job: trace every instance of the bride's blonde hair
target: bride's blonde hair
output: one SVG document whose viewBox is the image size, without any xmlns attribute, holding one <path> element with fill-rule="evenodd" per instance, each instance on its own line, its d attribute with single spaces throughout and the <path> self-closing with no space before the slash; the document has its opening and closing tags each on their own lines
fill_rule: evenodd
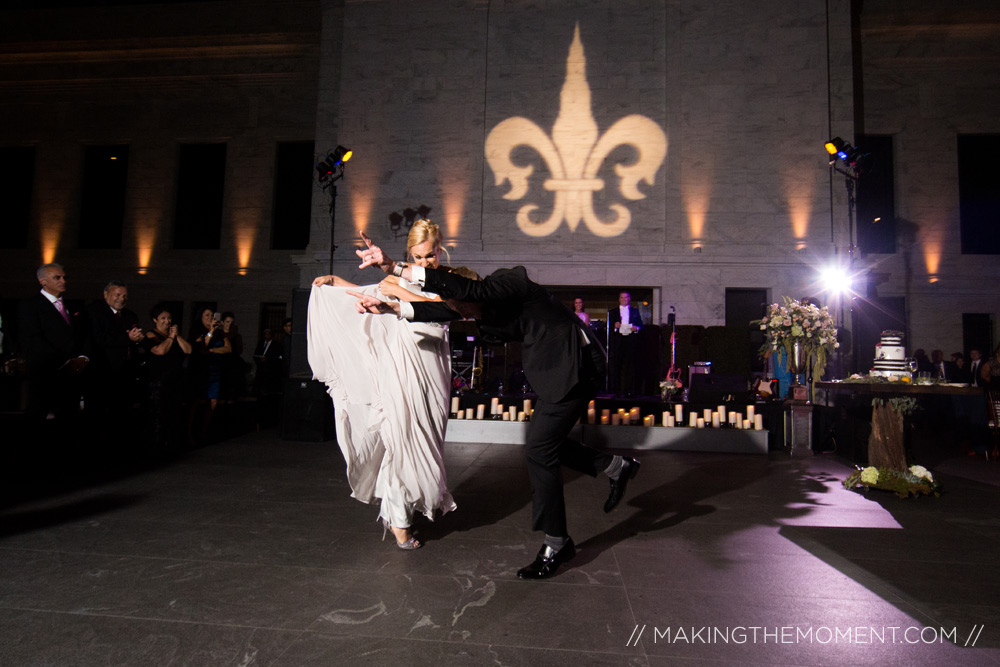
<svg viewBox="0 0 1000 667">
<path fill-rule="evenodd" d="M 439 253 L 443 252 L 450 263 L 450 255 L 442 243 L 443 239 L 438 225 L 427 219 L 420 219 L 414 222 L 407 237 L 406 253 L 408 258 L 410 258 L 412 248 L 427 241 L 432 241 L 433 246 L 438 249 Z"/>
</svg>

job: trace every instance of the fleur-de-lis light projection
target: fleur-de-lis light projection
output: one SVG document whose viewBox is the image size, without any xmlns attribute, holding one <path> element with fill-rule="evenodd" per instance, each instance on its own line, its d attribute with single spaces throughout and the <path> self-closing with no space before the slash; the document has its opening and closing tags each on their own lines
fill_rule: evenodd
<svg viewBox="0 0 1000 667">
<path fill-rule="evenodd" d="M 622 145 L 633 146 L 639 157 L 633 164 L 616 164 L 614 170 L 620 181 L 620 192 L 628 200 L 638 200 L 646 197 L 637 187 L 640 179 L 652 186 L 656 172 L 666 157 L 667 139 L 661 127 L 647 117 L 634 114 L 619 119 L 601 137 L 591 111 L 591 95 L 585 72 L 586 60 L 577 25 L 567 60 L 567 73 L 560 97 L 560 108 L 550 139 L 538 125 L 523 117 L 508 118 L 494 127 L 486 139 L 485 154 L 498 186 L 509 180 L 511 188 L 503 197 L 509 200 L 520 200 L 527 194 L 533 165 L 519 167 L 510 160 L 511 153 L 518 145 L 534 148 L 546 163 L 551 175 L 542 185 L 547 190 L 556 193 L 551 215 L 544 221 L 534 222 L 530 216 L 539 206 L 529 203 L 520 208 L 516 217 L 519 228 L 527 235 L 541 237 L 555 233 L 564 219 L 572 232 L 582 219 L 590 231 L 600 237 L 619 236 L 631 223 L 631 212 L 625 205 L 616 203 L 609 206 L 615 218 L 607 222 L 599 219 L 593 208 L 593 193 L 605 189 L 604 179 L 597 178 L 598 170 L 612 151 Z"/>
</svg>

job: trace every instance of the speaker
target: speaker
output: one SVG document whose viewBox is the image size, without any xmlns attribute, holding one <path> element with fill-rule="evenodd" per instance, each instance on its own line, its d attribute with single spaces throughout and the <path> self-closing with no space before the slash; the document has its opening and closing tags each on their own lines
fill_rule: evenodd
<svg viewBox="0 0 1000 667">
<path fill-rule="evenodd" d="M 292 323 L 290 368 L 289 373 L 290 377 L 302 377 L 311 378 L 313 374 L 308 362 L 307 338 L 308 303 L 312 289 L 294 288 L 292 298 Z"/>
<path fill-rule="evenodd" d="M 282 440 L 313 442 L 322 442 L 333 440 L 336 435 L 334 411 L 332 401 L 326 390 L 326 386 L 321 382 L 304 378 L 287 378 L 283 394 L 280 436 Z"/>
<path fill-rule="evenodd" d="M 746 378 L 739 375 L 694 373 L 690 378 L 689 402 L 694 403 L 720 404 L 726 402 L 727 398 L 732 397 L 731 400 L 742 401 L 749 398 L 750 392 Z"/>
</svg>

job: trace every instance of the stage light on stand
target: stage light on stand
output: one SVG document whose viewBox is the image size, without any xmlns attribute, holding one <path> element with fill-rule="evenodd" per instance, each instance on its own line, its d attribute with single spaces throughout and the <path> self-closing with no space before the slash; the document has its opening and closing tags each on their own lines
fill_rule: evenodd
<svg viewBox="0 0 1000 667">
<path fill-rule="evenodd" d="M 334 256 L 337 247 L 335 243 L 335 220 L 337 191 L 336 182 L 344 177 L 344 164 L 351 159 L 353 152 L 339 144 L 335 149 L 328 152 L 323 160 L 316 164 L 318 180 L 324 190 L 330 190 L 330 203 L 329 207 L 330 219 L 330 244 L 329 265 L 330 273 L 333 274 Z"/>
<path fill-rule="evenodd" d="M 342 169 L 343 164 L 350 160 L 354 152 L 342 146 L 338 145 L 335 149 L 329 151 L 323 160 L 316 164 L 320 184 L 324 184 L 331 180 L 336 180 L 338 167 Z"/>
</svg>

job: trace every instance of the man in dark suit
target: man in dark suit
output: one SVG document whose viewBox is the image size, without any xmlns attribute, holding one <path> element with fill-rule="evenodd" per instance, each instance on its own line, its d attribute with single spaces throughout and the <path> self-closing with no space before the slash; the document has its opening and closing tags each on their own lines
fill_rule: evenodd
<svg viewBox="0 0 1000 667">
<path fill-rule="evenodd" d="M 28 401 L 26 415 L 30 426 L 35 427 L 42 425 L 50 413 L 61 423 L 76 415 L 80 398 L 80 377 L 90 360 L 86 355 L 87 328 L 86 319 L 80 313 L 72 312 L 62 301 L 66 288 L 66 276 L 62 265 L 51 263 L 39 268 L 36 274 L 41 289 L 39 293 L 22 301 L 19 310 L 19 335 L 26 362 Z"/>
<path fill-rule="evenodd" d="M 610 389 L 612 393 L 619 394 L 632 395 L 635 391 L 635 358 L 637 334 L 643 324 L 641 316 L 637 309 L 631 306 L 630 292 L 622 291 L 619 295 L 619 307 L 609 310 L 608 321 L 611 328 L 609 346 L 611 366 Z"/>
<path fill-rule="evenodd" d="M 981 377 L 982 368 L 984 364 L 980 349 L 971 349 L 969 356 L 970 360 L 969 367 L 970 373 L 972 377 L 972 386 L 984 386 L 985 384 Z"/>
<path fill-rule="evenodd" d="M 90 328 L 90 363 L 88 369 L 88 391 L 86 395 L 86 407 L 100 430 L 105 430 L 114 422 L 120 423 L 137 396 L 138 346 L 144 335 L 137 315 L 126 307 L 128 300 L 128 289 L 124 282 L 112 279 L 104 288 L 103 298 L 90 304 L 86 310 Z"/>
<path fill-rule="evenodd" d="M 609 513 L 622 498 L 629 480 L 636 475 L 640 464 L 634 459 L 611 455 L 590 448 L 567 436 L 604 380 L 604 351 L 587 327 L 542 287 L 529 279 L 523 267 L 499 270 L 480 281 L 469 279 L 443 269 L 425 269 L 366 259 L 364 253 L 378 250 L 370 246 L 367 251 L 357 251 L 366 262 L 374 263 L 449 300 L 447 305 L 432 303 L 411 303 L 412 319 L 419 321 L 441 321 L 474 316 L 482 334 L 500 342 L 521 342 L 525 376 L 539 396 L 528 429 L 525 453 L 533 494 L 532 528 L 545 532 L 544 542 L 534 561 L 517 572 L 519 578 L 534 579 L 550 577 L 560 565 L 575 556 L 575 547 L 567 531 L 561 465 L 594 476 L 603 471 L 611 478 L 611 491 L 603 509 Z M 375 313 L 393 312 L 406 315 L 400 303 L 389 304 L 357 293 L 359 311 Z"/>
<path fill-rule="evenodd" d="M 255 393 L 259 395 L 269 393 L 280 393 L 281 373 L 281 344 L 275 340 L 271 329 L 264 329 L 255 349 L 253 357 L 256 367 L 253 384 Z"/>
</svg>

